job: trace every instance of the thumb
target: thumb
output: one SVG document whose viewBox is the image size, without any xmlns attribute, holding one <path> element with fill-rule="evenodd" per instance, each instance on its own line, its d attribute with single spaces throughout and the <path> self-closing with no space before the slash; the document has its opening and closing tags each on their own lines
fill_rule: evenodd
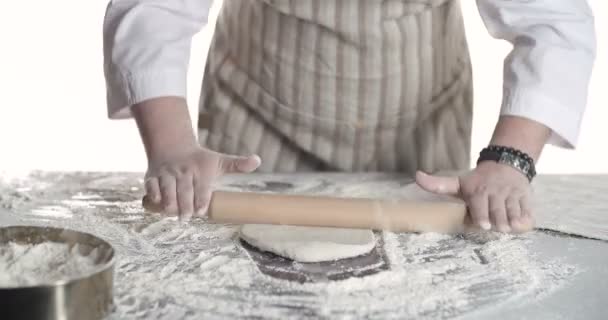
<svg viewBox="0 0 608 320">
<path fill-rule="evenodd" d="M 425 190 L 436 194 L 445 195 L 456 196 L 459 194 L 460 188 L 459 177 L 444 177 L 429 175 L 419 170 L 416 174 L 416 182 L 421 188 Z"/>
<path fill-rule="evenodd" d="M 253 155 L 244 157 L 236 156 L 222 156 L 220 159 L 220 168 L 223 173 L 250 173 L 256 170 L 261 164 L 261 158 L 257 155 Z"/>
</svg>

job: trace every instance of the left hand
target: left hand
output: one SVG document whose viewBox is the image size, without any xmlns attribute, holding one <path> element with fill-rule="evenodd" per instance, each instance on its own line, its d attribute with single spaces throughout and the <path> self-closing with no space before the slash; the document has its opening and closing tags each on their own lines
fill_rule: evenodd
<svg viewBox="0 0 608 320">
<path fill-rule="evenodd" d="M 432 176 L 418 171 L 416 181 L 419 186 L 427 191 L 438 194 L 456 196 L 462 198 L 466 203 L 472 222 L 485 230 L 494 230 L 506 233 L 510 232 L 519 233 L 532 230 L 534 225 L 531 207 L 532 188 L 527 178 L 515 169 L 508 166 L 489 161 L 481 162 L 475 169 L 459 177 L 446 177 Z"/>
</svg>

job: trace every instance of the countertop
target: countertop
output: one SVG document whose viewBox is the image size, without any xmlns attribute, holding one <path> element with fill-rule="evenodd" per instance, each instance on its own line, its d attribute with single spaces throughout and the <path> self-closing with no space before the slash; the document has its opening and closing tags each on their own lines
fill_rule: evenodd
<svg viewBox="0 0 608 320">
<path fill-rule="evenodd" d="M 304 285 L 273 279 L 260 273 L 238 241 L 238 226 L 210 224 L 200 219 L 187 224 L 143 212 L 141 205 L 143 175 L 135 173 L 33 173 L 27 177 L 15 178 L 0 177 L 0 226 L 17 225 L 46 225 L 63 227 L 95 234 L 110 242 L 118 251 L 115 280 L 115 310 L 110 319 L 205 319 L 242 317 L 257 318 L 442 318 L 483 319 L 491 317 L 502 319 L 605 319 L 608 308 L 608 242 L 574 235 L 580 232 L 608 238 L 608 175 L 540 176 L 534 184 L 537 213 L 546 220 L 546 226 L 562 231 L 539 230 L 520 236 L 510 237 L 491 234 L 456 237 L 451 236 L 377 233 L 384 241 L 393 270 L 358 279 L 311 285 Z M 217 188 L 230 190 L 347 196 L 421 198 L 428 197 L 411 185 L 412 180 L 402 176 L 375 174 L 354 175 L 342 174 L 255 175 L 225 177 Z"/>
</svg>

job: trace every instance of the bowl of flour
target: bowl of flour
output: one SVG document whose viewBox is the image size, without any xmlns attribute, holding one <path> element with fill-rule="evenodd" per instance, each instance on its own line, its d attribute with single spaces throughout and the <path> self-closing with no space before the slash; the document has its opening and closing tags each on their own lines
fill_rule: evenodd
<svg viewBox="0 0 608 320">
<path fill-rule="evenodd" d="M 25 226 L 0 227 L 0 302 L 0 307 L 3 311 L 3 319 L 101 319 L 110 312 L 112 302 L 114 250 L 110 244 L 94 235 L 58 228 Z"/>
</svg>

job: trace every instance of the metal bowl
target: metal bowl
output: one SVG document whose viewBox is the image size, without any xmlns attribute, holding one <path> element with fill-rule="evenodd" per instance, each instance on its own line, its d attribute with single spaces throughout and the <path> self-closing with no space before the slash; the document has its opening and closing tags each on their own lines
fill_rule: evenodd
<svg viewBox="0 0 608 320">
<path fill-rule="evenodd" d="M 45 242 L 65 243 L 71 246 L 77 244 L 81 253 L 86 254 L 90 253 L 93 249 L 97 249 L 98 255 L 95 263 L 96 267 L 88 274 L 77 276 L 47 284 L 23 287 L 0 287 L 0 318 L 5 320 L 20 319 L 34 320 L 39 319 L 57 320 L 86 319 L 100 319 L 109 314 L 113 305 L 113 290 L 114 250 L 110 244 L 99 238 L 89 234 L 59 228 L 23 226 L 0 227 L 0 245 L 12 242 L 23 244 L 37 244 Z"/>
</svg>

